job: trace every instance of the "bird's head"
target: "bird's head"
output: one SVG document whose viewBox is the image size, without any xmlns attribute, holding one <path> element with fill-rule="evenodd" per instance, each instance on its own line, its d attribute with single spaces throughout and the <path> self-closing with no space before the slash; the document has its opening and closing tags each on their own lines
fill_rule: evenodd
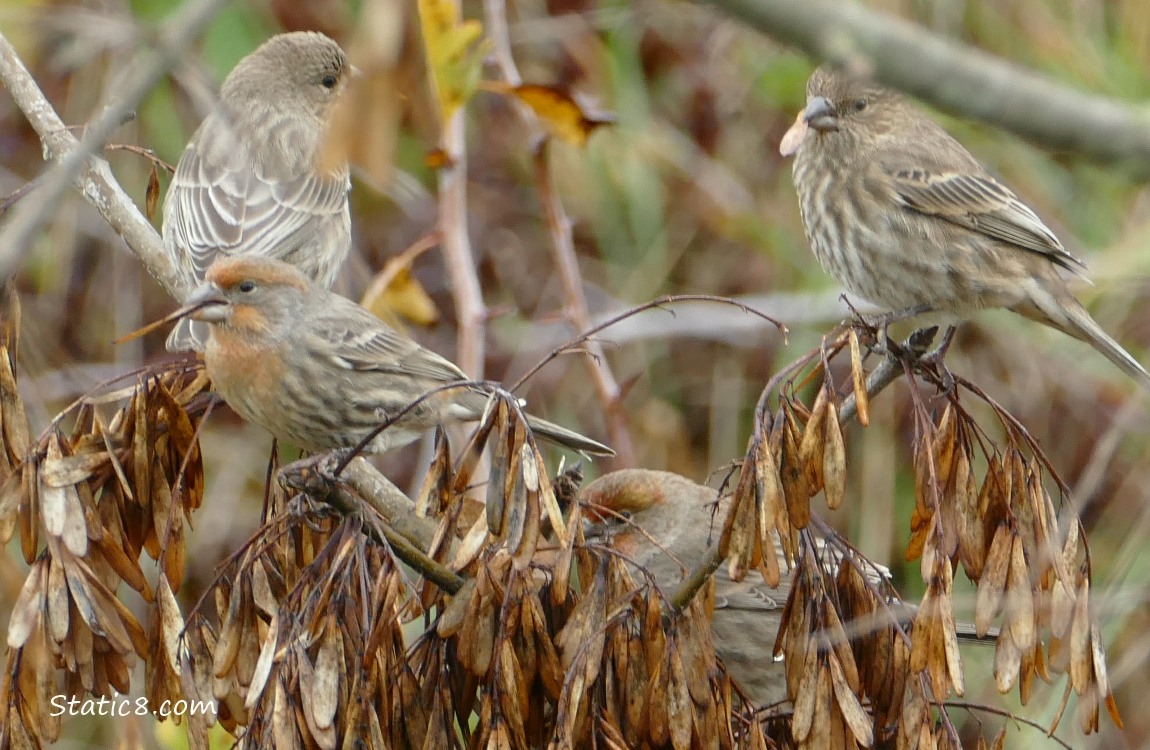
<svg viewBox="0 0 1150 750">
<path fill-rule="evenodd" d="M 322 33 L 309 31 L 277 34 L 238 63 L 221 87 L 221 97 L 241 105 L 255 101 L 271 103 L 278 107 L 288 109 L 301 116 L 306 115 L 325 121 L 348 81 L 357 71 L 338 44 Z"/>
<path fill-rule="evenodd" d="M 816 70 L 808 80 L 806 91 L 806 106 L 784 138 L 780 149 L 784 156 L 792 155 L 807 141 L 812 139 L 817 143 L 824 139 L 837 140 L 866 133 L 879 134 L 889 129 L 888 125 L 902 106 L 902 101 L 898 94 L 877 84 L 865 77 L 850 74 L 824 65 Z"/>
<path fill-rule="evenodd" d="M 280 339 L 289 336 L 309 292 L 313 291 L 311 282 L 294 267 L 274 259 L 237 256 L 218 259 L 208 268 L 204 282 L 186 299 L 183 309 L 192 319 L 209 323 L 214 333 L 221 331 L 246 337 Z"/>
<path fill-rule="evenodd" d="M 589 538 L 598 537 L 611 538 L 613 547 L 639 562 L 647 560 L 657 545 L 668 545 L 674 555 L 697 556 L 710 537 L 715 491 L 673 473 L 641 469 L 624 469 L 603 476 L 588 484 L 579 494 L 587 524 L 585 530 Z M 714 530 L 717 540 L 727 506 L 724 502 Z"/>
</svg>

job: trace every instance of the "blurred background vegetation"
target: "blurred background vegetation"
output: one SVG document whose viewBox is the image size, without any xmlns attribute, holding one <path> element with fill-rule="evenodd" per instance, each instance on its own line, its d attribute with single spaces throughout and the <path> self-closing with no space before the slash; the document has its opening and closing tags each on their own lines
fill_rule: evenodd
<svg viewBox="0 0 1150 750">
<path fill-rule="evenodd" d="M 507 9 L 512 52 L 525 81 L 579 91 L 618 116 L 615 126 L 596 129 L 585 148 L 553 144 L 553 178 L 569 215 L 593 318 L 666 293 L 707 293 L 739 297 L 789 324 L 789 345 L 775 332 L 717 307 L 680 319 L 652 311 L 605 336 L 611 367 L 625 390 L 623 404 L 640 467 L 672 470 L 700 481 L 743 453 L 755 397 L 776 369 L 806 351 L 844 315 L 837 289 L 813 261 L 804 240 L 788 164 L 778 154 L 778 141 L 803 103 L 805 78 L 817 63 L 710 9 L 668 0 L 519 0 Z M 1148 415 L 1126 378 L 1086 346 L 1005 313 L 989 313 L 962 328 L 947 362 L 982 387 L 1028 427 L 1074 490 L 1089 532 L 1101 620 L 1125 731 L 1103 722 L 1102 734 L 1084 739 L 1069 718 L 1058 732 L 1073 747 L 1150 747 L 1150 714 L 1141 710 L 1150 676 L 1150 557 Z M 399 95 L 375 101 L 358 114 L 353 216 L 356 248 L 339 289 L 358 298 L 389 260 L 437 228 L 436 172 L 427 159 L 440 139 L 414 4 L 381 0 L 260 0 L 232 3 L 216 18 L 192 55 L 140 107 L 112 142 L 143 146 L 173 165 L 231 65 L 275 32 L 305 28 L 325 30 L 361 60 L 385 39 L 398 39 L 395 61 L 377 79 Z M 19 374 L 34 429 L 99 382 L 165 355 L 162 332 L 117 348 L 111 341 L 175 306 L 90 206 L 69 194 L 18 277 L 25 310 Z M 467 104 L 468 180 L 467 222 L 490 319 L 486 376 L 512 382 L 570 331 L 558 321 L 564 302 L 554 271 L 531 161 L 533 142 L 508 99 L 482 90 Z M 1100 323 L 1145 363 L 1149 346 L 1150 192 L 1117 165 L 1098 166 L 1069 154 L 1049 153 L 996 129 L 939 115 L 946 127 L 1031 204 L 1089 264 L 1095 285 L 1080 294 Z M 1150 93 L 1150 4 L 1142 0 L 868 0 L 865 7 L 904 18 L 1079 88 L 1140 104 Z M 0 0 L 0 25 L 66 122 L 80 127 L 110 97 L 151 26 L 178 4 L 172 0 Z M 901 562 L 913 492 L 905 383 L 874 400 L 871 427 L 848 431 L 852 484 L 836 522 L 868 555 L 893 567 L 910 598 L 922 587 L 917 565 Z M 208 474 L 207 507 L 196 518 L 183 601 L 195 601 L 221 559 L 242 544 L 257 526 L 270 437 L 220 409 L 201 436 Z M 535 412 L 603 436 L 603 419 L 583 363 L 566 356 L 542 371 L 527 392 Z M 424 311 L 405 323 L 410 334 L 449 357 L 456 349 L 453 303 L 441 254 L 433 250 L 414 260 L 411 273 L 435 304 L 436 322 Z M 9 98 L 0 96 L 0 195 L 12 194 L 43 169 L 39 142 Z M 152 163 L 136 153 L 107 152 L 120 183 L 143 205 Z M 73 721 L 65 726 L 66 747 L 107 747 L 126 726 Z M 1002 706 L 989 679 L 990 651 L 968 653 L 968 699 Z M 27 569 L 13 549 L 0 556 L 0 619 L 17 592 Z M 419 480 L 421 451 L 414 449 L 384 459 L 384 468 L 403 487 Z M 1048 723 L 1064 688 L 1060 680 L 1020 711 Z M 991 737 L 1002 721 L 984 714 L 956 715 L 974 737 L 982 720 Z M 1045 742 L 1031 729 L 1010 739 L 1027 748 Z M 170 725 L 158 732 L 162 746 L 181 746 Z M 483 5 L 467 1 L 464 15 L 483 20 Z M 402 297 L 391 313 L 412 313 Z M 134 731 L 154 733 L 150 718 Z"/>
</svg>

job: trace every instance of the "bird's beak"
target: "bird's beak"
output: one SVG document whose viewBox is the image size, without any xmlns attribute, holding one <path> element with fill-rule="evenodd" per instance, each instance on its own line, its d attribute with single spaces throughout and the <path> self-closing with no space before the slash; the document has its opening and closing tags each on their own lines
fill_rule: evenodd
<svg viewBox="0 0 1150 750">
<path fill-rule="evenodd" d="M 836 113 L 830 101 L 820 96 L 811 99 L 804 110 L 802 117 L 809 127 L 820 132 L 830 132 L 837 131 L 839 127 Z"/>
<path fill-rule="evenodd" d="M 352 79 L 357 79 L 363 77 L 364 73 L 362 69 L 354 65 L 350 65 L 349 68 L 350 75 Z"/>
<path fill-rule="evenodd" d="M 210 323 L 219 323 L 227 319 L 229 304 L 221 289 L 213 283 L 203 283 L 188 296 L 179 312 L 195 320 Z"/>
<path fill-rule="evenodd" d="M 161 326 L 187 317 L 209 323 L 218 323 L 226 320 L 228 313 L 228 302 L 217 285 L 205 283 L 192 292 L 187 298 L 182 306 L 165 317 L 117 339 L 114 343 L 118 345 L 139 338 Z"/>
</svg>

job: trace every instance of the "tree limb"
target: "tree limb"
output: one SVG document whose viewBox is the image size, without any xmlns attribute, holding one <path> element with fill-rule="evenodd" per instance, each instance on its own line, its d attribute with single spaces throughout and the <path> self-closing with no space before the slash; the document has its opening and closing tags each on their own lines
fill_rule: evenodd
<svg viewBox="0 0 1150 750">
<path fill-rule="evenodd" d="M 361 513 L 365 504 L 377 512 L 383 523 L 364 526 L 378 543 L 386 542 L 400 559 L 448 593 L 458 593 L 465 580 L 426 554 L 436 529 L 435 522 L 416 516 L 412 501 L 361 457 L 352 460 L 339 478 L 334 477 L 332 470 L 336 457 L 331 454 L 322 454 L 284 467 L 280 473 L 280 480 L 291 489 L 305 492 L 348 515 Z"/>
<path fill-rule="evenodd" d="M 984 52 L 940 36 L 920 26 L 852 4 L 811 0 L 707 0 L 710 4 L 767 35 L 798 48 L 815 58 L 839 64 L 866 61 L 880 81 L 951 113 L 981 120 L 1015 133 L 1045 147 L 1075 152 L 1099 161 L 1120 162 L 1142 179 L 1150 179 L 1150 115 L 1130 104 L 1067 87 Z"/>
<path fill-rule="evenodd" d="M 179 61 L 226 0 L 197 0 L 185 4 L 156 31 L 157 48 L 140 56 L 130 68 L 131 74 L 120 90 L 122 95 L 89 124 L 80 140 L 68 130 L 6 38 L 0 34 L 0 77 L 41 139 L 46 159 L 53 165 L 40 177 L 34 200 L 21 201 L 0 233 L 0 279 L 13 276 L 38 230 L 50 216 L 70 183 L 75 186 L 124 240 L 154 278 L 172 295 L 181 300 L 187 292 L 172 260 L 165 252 L 159 235 L 116 181 L 106 160 L 95 155 L 115 130 L 129 119 L 134 108 Z"/>
</svg>

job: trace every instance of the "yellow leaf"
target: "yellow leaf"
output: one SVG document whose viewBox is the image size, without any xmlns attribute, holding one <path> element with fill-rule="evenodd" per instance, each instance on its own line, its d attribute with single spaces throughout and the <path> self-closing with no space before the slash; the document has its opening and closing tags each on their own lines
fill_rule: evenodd
<svg viewBox="0 0 1150 750">
<path fill-rule="evenodd" d="M 438 235 L 431 235 L 419 241 L 399 255 L 390 259 L 376 276 L 363 298 L 361 304 L 382 320 L 394 327 L 402 327 L 401 317 L 419 325 L 429 325 L 437 321 L 439 316 L 437 307 L 420 283 L 411 275 L 411 268 L 417 256 L 439 243 Z"/>
<path fill-rule="evenodd" d="M 482 61 L 488 46 L 482 38 L 482 25 L 478 20 L 461 20 L 457 0 L 419 0 L 420 19 L 430 73 L 438 101 L 442 120 L 447 121 L 474 93 L 480 79 Z"/>
<path fill-rule="evenodd" d="M 600 126 L 616 122 L 614 116 L 607 113 L 593 111 L 571 94 L 554 87 L 532 84 L 510 86 L 494 84 L 490 88 L 501 93 L 512 95 L 530 107 L 552 135 L 575 146 L 583 146 L 593 131 Z"/>
</svg>

